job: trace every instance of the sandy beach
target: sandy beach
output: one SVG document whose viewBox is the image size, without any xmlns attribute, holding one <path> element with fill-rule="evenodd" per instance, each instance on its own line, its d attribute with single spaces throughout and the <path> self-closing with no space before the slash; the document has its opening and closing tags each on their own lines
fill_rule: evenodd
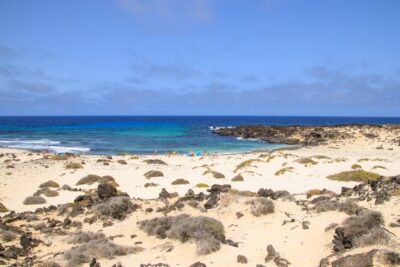
<svg viewBox="0 0 400 267">
<path fill-rule="evenodd" d="M 345 195 L 342 187 L 350 188 L 359 185 L 361 181 L 339 181 L 328 177 L 346 171 L 366 171 L 385 177 L 392 177 L 400 174 L 400 145 L 392 141 L 398 138 L 398 131 L 374 130 L 375 138 L 365 136 L 350 126 L 346 131 L 352 131 L 353 138 L 331 141 L 325 144 L 284 149 L 268 152 L 201 156 L 191 157 L 184 155 L 115 155 L 111 156 L 77 155 L 58 156 L 50 153 L 26 151 L 4 148 L 0 149 L 0 201 L 6 209 L 17 213 L 2 212 L 0 232 L 4 233 L 9 225 L 31 233 L 34 240 L 41 240 L 21 256 L 0 258 L 6 264 L 27 262 L 28 256 L 36 255 L 35 266 L 79 266 L 61 254 L 76 245 L 68 239 L 77 232 L 101 232 L 118 245 L 134 248 L 133 252 L 107 257 L 97 256 L 96 262 L 102 266 L 111 266 L 119 262 L 122 266 L 139 266 L 143 264 L 166 264 L 142 266 L 189 266 L 197 262 L 210 266 L 322 266 L 357 266 L 353 265 L 336 265 L 331 262 L 348 255 L 363 254 L 375 249 L 379 250 L 371 257 L 376 266 L 388 266 L 383 250 L 399 252 L 400 222 L 400 194 L 389 191 L 390 198 L 385 199 L 383 204 L 376 202 L 379 197 L 363 198 L 358 191 Z M 196 252 L 197 243 L 190 238 L 185 243 L 173 238 L 157 238 L 139 227 L 139 221 L 166 216 L 175 216 L 181 214 L 211 217 L 221 222 L 224 228 L 224 237 L 232 242 L 222 243 L 219 249 L 205 254 Z M 384 220 L 383 226 L 390 232 L 390 237 L 379 243 L 370 243 L 336 251 L 332 242 L 336 227 L 350 216 L 361 216 L 362 212 L 344 211 L 337 207 L 318 210 L 312 200 L 322 196 L 342 203 L 351 198 L 358 208 L 381 212 Z M 99 217 L 90 222 L 94 208 L 85 204 L 82 211 L 72 215 L 60 212 L 60 205 L 68 203 L 81 203 L 76 197 L 96 195 L 99 191 L 100 177 L 112 176 L 106 182 L 119 190 L 112 197 L 124 196 L 125 191 L 136 208 L 119 219 Z M 251 202 L 266 199 L 272 202 L 275 211 L 255 216 Z M 189 189 L 196 195 L 206 195 L 205 201 L 191 199 L 195 204 L 182 200 Z M 39 194 L 46 202 L 27 206 L 26 197 Z M 259 189 L 270 189 L 274 192 L 288 191 L 281 196 L 263 196 Z M 20 244 L 20 239 L 2 243 L 3 248 Z M 272 245 L 277 254 L 266 260 L 271 250 L 267 245 Z M 93 181 L 84 184 L 80 179 L 92 175 Z M 215 203 L 205 208 L 204 203 L 215 197 Z M 228 185 L 223 189 L 213 190 L 211 185 Z M 43 186 L 48 181 L 54 181 L 54 187 Z M 51 205 L 59 206 L 52 209 L 36 210 Z M 48 225 L 51 220 L 59 221 L 53 228 Z M 45 190 L 38 192 L 40 188 L 50 188 L 50 193 Z M 66 217 L 76 224 L 65 223 Z M 17 219 L 15 214 L 25 214 Z M 15 230 L 17 236 L 23 234 Z M 44 265 L 52 263 L 59 265 Z"/>
</svg>

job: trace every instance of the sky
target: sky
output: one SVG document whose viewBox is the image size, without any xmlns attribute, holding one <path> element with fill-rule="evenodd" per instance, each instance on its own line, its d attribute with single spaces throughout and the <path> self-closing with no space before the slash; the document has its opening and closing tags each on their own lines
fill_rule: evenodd
<svg viewBox="0 0 400 267">
<path fill-rule="evenodd" d="M 334 116 L 400 116 L 400 0 L 152 0 L 0 0 L 0 115 L 251 115 Z"/>
</svg>

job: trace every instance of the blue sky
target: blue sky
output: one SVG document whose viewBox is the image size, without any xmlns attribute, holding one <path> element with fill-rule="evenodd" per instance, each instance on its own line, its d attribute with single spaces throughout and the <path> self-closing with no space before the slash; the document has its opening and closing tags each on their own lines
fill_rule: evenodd
<svg viewBox="0 0 400 267">
<path fill-rule="evenodd" d="M 400 116 L 400 2 L 396 0 L 330 0 L 252 0 L 57 0 L 0 0 L 0 115 L 293 115 Z"/>
</svg>

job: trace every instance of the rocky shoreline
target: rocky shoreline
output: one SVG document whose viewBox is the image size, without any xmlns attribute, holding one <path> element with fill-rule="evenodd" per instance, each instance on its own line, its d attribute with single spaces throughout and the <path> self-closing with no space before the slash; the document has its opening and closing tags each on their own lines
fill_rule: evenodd
<svg viewBox="0 0 400 267">
<path fill-rule="evenodd" d="M 275 144 L 300 145 L 317 145 L 326 143 L 330 141 L 339 140 L 344 140 L 353 138 L 358 134 L 362 135 L 368 138 L 373 138 L 377 137 L 376 131 L 387 131 L 400 133 L 400 125 L 346 125 L 324 126 L 299 126 L 295 125 L 291 126 L 279 126 L 257 125 L 241 125 L 243 126 L 231 127 L 219 127 L 211 129 L 213 133 L 222 136 L 230 136 L 245 139 L 254 139 L 265 142 Z M 400 145 L 400 138 L 394 139 L 391 141 Z"/>
</svg>

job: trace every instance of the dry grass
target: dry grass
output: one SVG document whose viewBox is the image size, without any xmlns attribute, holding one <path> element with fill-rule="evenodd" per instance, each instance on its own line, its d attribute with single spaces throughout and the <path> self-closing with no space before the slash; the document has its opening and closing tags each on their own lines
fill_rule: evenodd
<svg viewBox="0 0 400 267">
<path fill-rule="evenodd" d="M 225 174 L 224 176 L 223 174 L 213 170 L 209 169 L 210 170 L 206 170 L 203 174 L 204 175 L 211 174 L 214 178 L 218 179 L 222 179 L 225 178 Z"/>
<path fill-rule="evenodd" d="M 319 195 L 321 194 L 321 190 L 319 189 L 311 189 L 306 192 L 307 198 L 309 198 L 315 195 Z"/>
<path fill-rule="evenodd" d="M 362 169 L 361 165 L 357 164 L 353 164 L 351 167 L 352 170 Z"/>
<path fill-rule="evenodd" d="M 210 186 L 207 184 L 203 183 L 200 183 L 196 184 L 196 187 L 199 188 L 207 188 Z"/>
<path fill-rule="evenodd" d="M 344 181 L 365 182 L 378 180 L 377 179 L 381 176 L 379 174 L 362 170 L 355 170 L 351 171 L 346 171 L 331 175 L 330 174 L 327 178 L 332 180 L 343 181 Z"/>
<path fill-rule="evenodd" d="M 323 155 L 313 155 L 315 156 L 311 156 L 311 158 L 315 158 L 319 160 L 328 159 L 332 159 L 330 157 Z"/>
<path fill-rule="evenodd" d="M 262 160 L 258 159 L 250 159 L 245 161 L 244 161 L 238 165 L 236 167 L 234 171 L 234 173 L 235 173 L 240 170 L 244 168 L 250 167 L 253 163 L 258 162 L 263 162 Z M 255 167 L 254 165 L 253 167 Z"/>
<path fill-rule="evenodd" d="M 379 165 L 376 165 L 375 167 L 374 165 L 372 169 L 386 169 L 387 171 L 387 168 L 383 166 Z"/>
<path fill-rule="evenodd" d="M 153 235 L 161 239 L 168 238 L 180 240 L 182 242 L 186 242 L 190 240 L 195 241 L 198 255 L 205 255 L 216 251 L 220 249 L 221 244 L 225 239 L 225 233 L 223 224 L 215 219 L 203 216 L 190 216 L 186 214 L 182 214 L 177 216 L 172 216 L 160 217 L 148 220 L 138 222 L 139 228 L 148 234 Z"/>
<path fill-rule="evenodd" d="M 286 167 L 282 168 L 280 170 L 276 171 L 274 175 L 277 176 L 283 175 L 284 174 L 288 172 L 291 172 L 295 169 L 292 167 Z"/>
</svg>

